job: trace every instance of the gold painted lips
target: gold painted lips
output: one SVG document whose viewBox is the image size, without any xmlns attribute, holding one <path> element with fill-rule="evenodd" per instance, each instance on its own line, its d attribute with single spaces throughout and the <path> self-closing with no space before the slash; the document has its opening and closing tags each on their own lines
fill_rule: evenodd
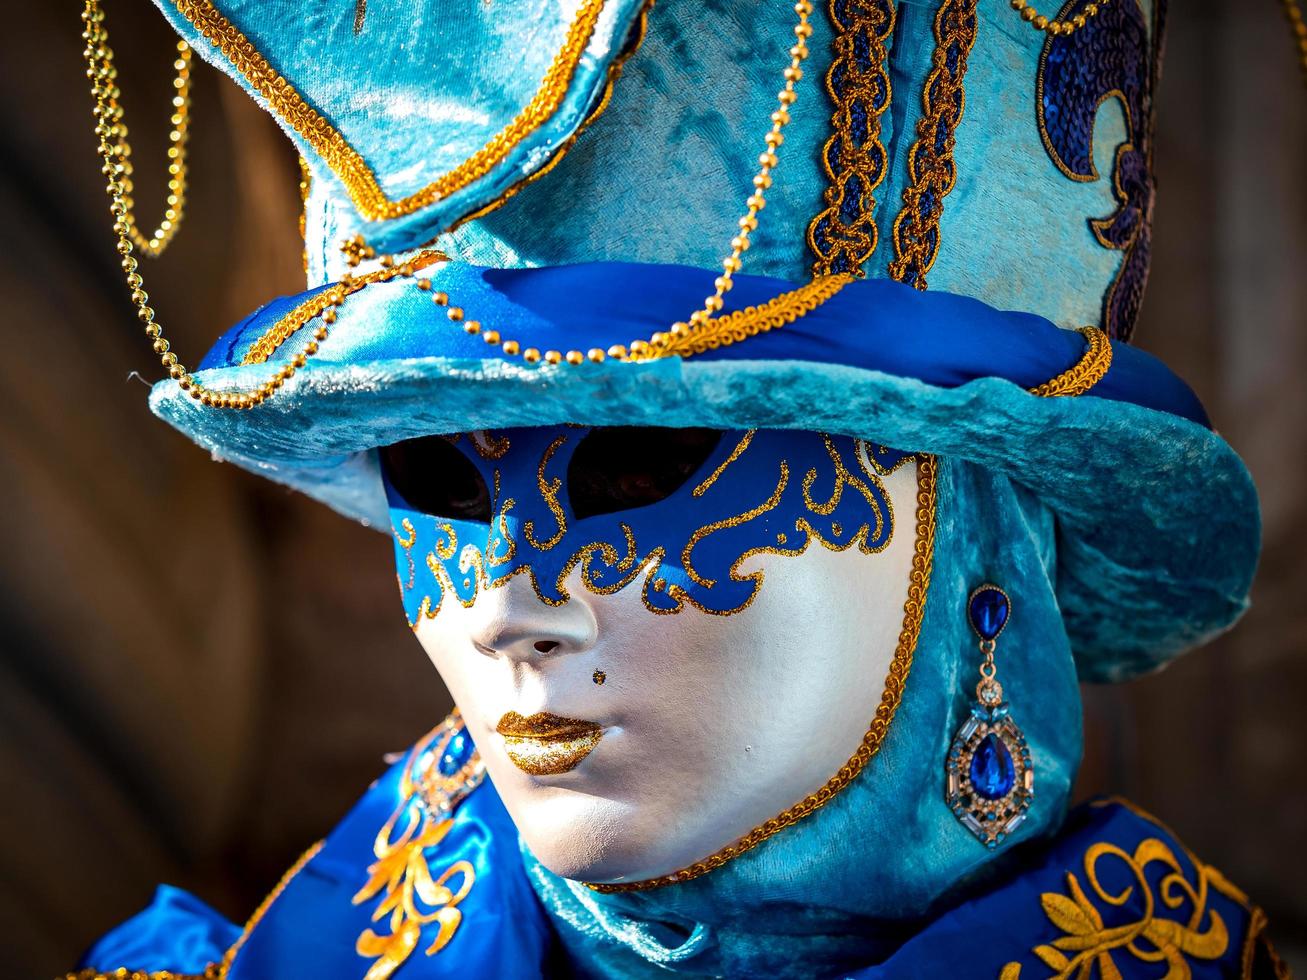
<svg viewBox="0 0 1307 980">
<path fill-rule="evenodd" d="M 510 711 L 502 716 L 495 729 L 503 737 L 506 751 L 511 761 L 521 770 L 531 775 L 538 776 L 566 773 L 577 767 L 599 742 L 603 733 L 599 725 L 592 722 L 564 717 L 547 712 L 541 712 L 525 717 L 516 712 Z"/>
</svg>

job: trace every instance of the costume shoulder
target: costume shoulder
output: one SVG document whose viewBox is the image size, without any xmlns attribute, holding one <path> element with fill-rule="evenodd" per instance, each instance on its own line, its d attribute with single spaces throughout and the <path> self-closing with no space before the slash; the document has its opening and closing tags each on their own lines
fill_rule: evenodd
<svg viewBox="0 0 1307 980">
<path fill-rule="evenodd" d="M 1067 977 L 1140 978 L 1186 977 L 1201 980 L 1220 978 L 1286 978 L 1290 975 L 1266 938 L 1266 915 L 1223 875 L 1191 854 L 1167 827 L 1122 799 L 1103 799 L 1074 809 L 1059 834 L 1049 843 L 1028 854 L 1019 872 L 937 918 L 881 965 L 850 974 L 850 980 L 910 977 L 972 977 L 999 980 L 1048 980 Z"/>
<path fill-rule="evenodd" d="M 279 980 L 290 977 L 360 977 L 383 980 L 402 966 L 405 980 L 455 976 L 540 977 L 552 934 L 524 873 L 516 833 L 457 715 L 453 714 L 375 782 L 330 835 L 299 858 L 242 930 L 187 893 L 163 886 L 147 909 L 102 938 L 85 958 L 83 978 L 118 969 L 209 977 L 224 980 Z"/>
</svg>

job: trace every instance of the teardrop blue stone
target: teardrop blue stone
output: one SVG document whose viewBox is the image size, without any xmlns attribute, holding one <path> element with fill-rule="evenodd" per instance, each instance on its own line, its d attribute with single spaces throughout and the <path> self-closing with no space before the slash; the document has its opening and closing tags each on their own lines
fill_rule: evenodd
<svg viewBox="0 0 1307 980">
<path fill-rule="evenodd" d="M 982 640 L 994 640 L 1002 630 L 1007 620 L 1010 606 L 1007 596 L 995 586 L 983 586 L 972 595 L 968 605 L 968 614 L 971 625 Z"/>
<path fill-rule="evenodd" d="M 991 800 L 1003 798 L 1011 791 L 1015 782 L 1015 768 L 1011 754 L 1003 740 L 991 732 L 981 742 L 972 756 L 970 767 L 970 781 L 978 795 Z"/>
<path fill-rule="evenodd" d="M 466 764 L 472 753 L 473 743 L 467 733 L 465 728 L 461 728 L 450 739 L 438 763 L 438 770 L 441 775 L 448 777 L 453 775 Z"/>
</svg>

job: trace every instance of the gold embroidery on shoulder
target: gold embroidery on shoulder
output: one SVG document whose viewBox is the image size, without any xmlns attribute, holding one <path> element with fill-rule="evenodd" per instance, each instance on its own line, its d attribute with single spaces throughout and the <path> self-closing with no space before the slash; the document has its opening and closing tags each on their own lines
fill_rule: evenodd
<svg viewBox="0 0 1307 980">
<path fill-rule="evenodd" d="M 1091 845 L 1084 857 L 1084 875 L 1095 897 L 1092 901 L 1075 873 L 1067 872 L 1067 895 L 1051 891 L 1040 895 L 1044 915 L 1064 934 L 1052 943 L 1034 947 L 1032 951 L 1052 972 L 1053 979 L 1086 976 L 1095 964 L 1103 977 L 1122 976 L 1113 957 L 1124 953 L 1143 962 L 1165 961 L 1169 968 L 1168 976 L 1185 977 L 1191 973 L 1186 957 L 1210 961 L 1221 958 L 1229 948 L 1230 936 L 1225 922 L 1216 910 L 1207 907 L 1210 886 L 1224 892 L 1218 885 L 1219 873 L 1194 859 L 1196 881 L 1189 881 L 1169 844 L 1155 837 L 1143 840 L 1131 854 L 1108 841 Z M 1145 905 L 1137 921 L 1120 925 L 1106 925 L 1095 901 L 1114 907 L 1123 905 L 1136 887 Z M 1136 883 L 1113 894 L 1100 881 L 1098 866 L 1105 859 L 1121 862 L 1133 875 Z M 1166 869 L 1155 893 L 1144 871 L 1149 865 L 1159 863 Z M 1162 909 L 1177 910 L 1185 902 L 1193 909 L 1185 920 L 1162 917 Z M 1020 980 L 1021 964 L 1008 963 L 1000 974 L 1001 980 Z"/>
<path fill-rule="evenodd" d="M 356 941 L 357 954 L 374 960 L 363 980 L 385 980 L 403 964 L 418 946 L 424 926 L 437 925 L 436 935 L 424 952 L 431 957 L 446 947 L 463 920 L 458 906 L 474 886 L 476 875 L 471 863 L 464 860 L 454 862 L 438 876 L 434 876 L 425 849 L 438 845 L 453 827 L 452 814 L 457 805 L 484 780 L 484 765 L 475 751 L 457 771 L 447 776 L 440 771 L 440 760 L 462 728 L 461 716 L 456 709 L 442 724 L 422 738 L 411 751 L 399 782 L 400 803 L 378 833 L 372 849 L 377 860 L 368 868 L 369 880 L 352 899 L 355 906 L 381 896 L 371 916 L 375 923 L 386 919 L 390 930 L 386 935 L 367 928 Z M 405 829 L 395 838 L 395 830 L 402 820 Z"/>
<path fill-rule="evenodd" d="M 539 463 L 537 474 L 537 485 L 542 498 L 556 522 L 556 532 L 545 541 L 536 540 L 534 521 L 528 519 L 523 526 L 523 533 L 528 543 L 537 550 L 544 551 L 551 549 L 561 541 L 567 530 L 566 516 L 558 500 L 558 495 L 562 487 L 562 479 L 556 476 L 549 480 L 545 479 L 545 470 L 557 450 L 568 440 L 569 436 L 565 434 L 556 438 L 546 449 Z"/>
</svg>

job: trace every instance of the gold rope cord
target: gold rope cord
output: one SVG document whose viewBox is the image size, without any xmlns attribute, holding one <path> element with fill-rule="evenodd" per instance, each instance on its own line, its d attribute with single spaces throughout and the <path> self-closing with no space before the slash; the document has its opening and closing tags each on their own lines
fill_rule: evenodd
<svg viewBox="0 0 1307 980">
<path fill-rule="evenodd" d="M 405 216 L 461 190 L 499 165 L 519 143 L 553 117 L 561 106 L 581 58 L 588 45 L 604 5 L 604 0 L 583 0 L 561 46 L 542 79 L 539 89 L 519 114 L 470 157 L 423 188 L 399 200 L 391 200 L 381 188 L 372 170 L 344 136 L 305 101 L 298 91 L 279 75 L 246 37 L 207 0 L 171 0 L 176 8 L 204 37 L 221 50 L 256 92 L 267 101 L 273 111 L 314 148 L 344 185 L 359 213 L 370 222 Z"/>
<path fill-rule="evenodd" d="M 1073 397 L 1085 394 L 1106 374 L 1112 364 L 1113 352 L 1110 339 L 1104 331 L 1095 327 L 1084 327 L 1079 331 L 1086 340 L 1086 350 L 1078 362 L 1069 369 L 1046 382 L 1029 390 L 1031 394 L 1041 397 Z"/>
<path fill-rule="evenodd" d="M 807 242 L 815 257 L 813 272 L 816 277 L 842 271 L 857 274 L 875 250 L 878 238 L 874 194 L 888 171 L 888 155 L 881 139 L 881 118 L 892 100 L 886 44 L 894 29 L 896 11 L 893 0 L 847 2 L 830 0 L 828 13 L 835 30 L 832 59 L 824 84 L 834 108 L 831 118 L 832 133 L 823 146 L 820 159 L 828 184 L 822 195 L 826 206 L 808 225 Z M 851 222 L 843 220 L 849 192 L 858 197 L 856 215 Z M 865 130 L 860 142 L 855 135 L 855 111 L 860 108 L 865 116 Z M 858 52 L 865 43 L 867 64 L 864 68 Z"/>
<path fill-rule="evenodd" d="M 943 0 L 933 23 L 936 43 L 931 70 L 922 89 L 923 114 L 917 124 L 917 138 L 908 155 L 909 185 L 904 194 L 904 205 L 892 226 L 895 258 L 889 265 L 890 277 L 922 290 L 926 289 L 926 275 L 937 257 L 940 245 L 940 222 L 945 198 L 956 183 L 956 167 L 953 157 L 956 129 L 961 120 L 965 104 L 964 81 L 970 51 L 977 36 L 976 0 Z M 955 49 L 956 59 L 952 71 L 948 63 L 950 49 Z"/>
</svg>

